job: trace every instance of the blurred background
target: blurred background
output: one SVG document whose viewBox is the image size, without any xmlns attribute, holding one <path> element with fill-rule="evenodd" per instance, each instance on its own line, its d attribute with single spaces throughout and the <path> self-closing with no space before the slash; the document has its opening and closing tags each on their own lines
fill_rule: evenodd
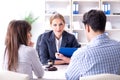
<svg viewBox="0 0 120 80">
<path fill-rule="evenodd" d="M 24 16 L 28 16 L 30 12 L 31 14 L 32 12 L 32 16 L 35 17 L 39 17 L 32 25 L 32 30 L 31 32 L 33 36 L 32 37 L 32 41 L 36 44 L 37 37 L 42 33 L 44 32 L 44 23 L 45 7 L 45 0 L 0 0 L 0 29 L 1 27 L 0 32 L 0 63 L 1 67 L 0 65 L 0 71 L 1 69 L 3 58 L 4 50 L 5 46 L 4 44 L 7 28 L 8 24 L 11 20 L 16 19 L 23 19 L 26 17 Z M 35 48 L 35 45 L 34 46 Z"/>
</svg>

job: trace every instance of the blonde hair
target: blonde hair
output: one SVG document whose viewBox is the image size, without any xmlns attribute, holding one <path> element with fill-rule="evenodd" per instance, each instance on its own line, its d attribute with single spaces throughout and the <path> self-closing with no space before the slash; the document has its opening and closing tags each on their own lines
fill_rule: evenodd
<svg viewBox="0 0 120 80">
<path fill-rule="evenodd" d="M 50 24 L 52 24 L 52 21 L 55 19 L 59 18 L 60 19 L 65 23 L 65 19 L 64 18 L 61 14 L 57 13 L 53 14 L 50 18 Z"/>
</svg>

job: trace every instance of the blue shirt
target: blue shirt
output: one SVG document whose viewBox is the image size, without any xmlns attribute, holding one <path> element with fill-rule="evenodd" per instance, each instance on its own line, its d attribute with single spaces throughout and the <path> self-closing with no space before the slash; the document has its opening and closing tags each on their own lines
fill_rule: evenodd
<svg viewBox="0 0 120 80">
<path fill-rule="evenodd" d="M 73 57 L 72 55 L 70 63 L 68 67 L 65 75 L 67 80 L 79 80 L 80 78 L 81 77 L 91 75 L 104 73 L 108 73 L 119 74 L 120 76 L 120 43 L 114 40 L 109 39 L 107 35 L 103 34 L 99 35 L 96 38 L 92 39 L 92 41 L 86 46 L 81 48 L 74 52 Z"/>
</svg>

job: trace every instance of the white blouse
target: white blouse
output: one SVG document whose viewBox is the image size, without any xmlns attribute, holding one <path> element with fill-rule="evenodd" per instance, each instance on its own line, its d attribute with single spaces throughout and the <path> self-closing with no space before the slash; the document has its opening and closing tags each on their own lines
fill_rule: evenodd
<svg viewBox="0 0 120 80">
<path fill-rule="evenodd" d="M 18 54 L 18 65 L 17 72 L 27 74 L 29 75 L 30 79 L 31 80 L 33 79 L 33 76 L 32 71 L 33 71 L 35 75 L 39 78 L 43 77 L 44 73 L 44 70 L 38 56 L 37 51 L 33 48 L 28 46 L 22 45 L 21 45 L 18 52 L 19 56 Z M 6 70 L 7 68 L 7 58 L 5 58 L 4 67 Z"/>
<path fill-rule="evenodd" d="M 56 47 L 58 53 L 61 45 L 62 39 L 62 37 L 58 40 L 56 37 Z"/>
</svg>

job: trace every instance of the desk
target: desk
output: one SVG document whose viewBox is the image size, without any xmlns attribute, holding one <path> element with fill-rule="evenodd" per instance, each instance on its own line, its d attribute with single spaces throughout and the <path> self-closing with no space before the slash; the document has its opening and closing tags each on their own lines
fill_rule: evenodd
<svg viewBox="0 0 120 80">
<path fill-rule="evenodd" d="M 57 67 L 57 71 L 45 71 L 45 73 L 43 77 L 44 78 L 38 79 L 36 80 L 66 80 L 65 77 L 65 72 L 67 68 L 68 65 L 55 65 L 53 66 Z"/>
</svg>

